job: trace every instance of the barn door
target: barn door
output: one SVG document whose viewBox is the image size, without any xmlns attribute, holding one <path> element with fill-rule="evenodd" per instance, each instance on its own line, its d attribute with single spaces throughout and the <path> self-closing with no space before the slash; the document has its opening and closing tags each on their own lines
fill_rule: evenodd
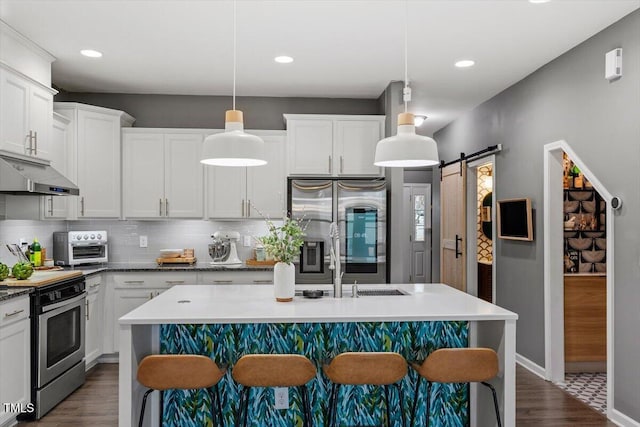
<svg viewBox="0 0 640 427">
<path fill-rule="evenodd" d="M 441 195 L 441 282 L 466 292 L 466 248 L 466 162 L 459 162 L 442 168 L 440 195 Z"/>
</svg>

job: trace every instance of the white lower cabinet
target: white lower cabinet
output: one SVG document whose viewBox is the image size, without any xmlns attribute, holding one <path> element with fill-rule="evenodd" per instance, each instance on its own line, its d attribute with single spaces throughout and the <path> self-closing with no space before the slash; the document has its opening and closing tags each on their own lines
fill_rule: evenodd
<svg viewBox="0 0 640 427">
<path fill-rule="evenodd" d="M 178 272 L 151 271 L 135 272 L 114 272 L 105 274 L 104 297 L 105 305 L 102 335 L 103 337 L 101 353 L 110 354 L 119 352 L 119 335 L 120 331 L 118 319 L 133 310 L 175 285 L 191 285 L 195 284 L 206 285 L 261 284 L 269 285 L 273 283 L 273 271 L 268 270 L 264 271 L 222 271 Z M 88 298 L 89 304 L 89 310 L 91 310 L 92 298 Z M 87 287 L 90 293 L 91 287 L 87 278 Z M 87 325 L 87 332 L 91 327 Z"/>
<path fill-rule="evenodd" d="M 218 272 L 206 271 L 198 273 L 198 284 L 213 285 L 254 284 L 273 284 L 273 271 L 220 271 Z"/>
<path fill-rule="evenodd" d="M 27 294 L 23 297 L 19 297 L 0 303 L 0 425 L 14 421 L 17 414 L 6 407 L 4 403 L 14 404 L 16 409 L 26 409 L 26 405 L 30 402 L 30 360 L 30 342 L 29 298 Z"/>
<path fill-rule="evenodd" d="M 103 283 L 103 275 L 99 274 L 90 276 L 86 278 L 86 289 L 87 293 L 85 314 L 86 318 L 85 339 L 85 361 L 87 370 L 94 366 L 97 362 L 99 357 L 103 354 L 103 341 L 104 327 L 105 287 Z"/>
<path fill-rule="evenodd" d="M 120 330 L 118 322 L 119 318 L 157 296 L 174 285 L 196 284 L 196 272 L 133 272 L 119 273 L 115 272 L 108 275 L 108 282 L 107 308 L 105 312 L 106 317 L 105 327 L 110 330 L 105 332 L 104 353 L 119 353 L 119 334 Z"/>
</svg>

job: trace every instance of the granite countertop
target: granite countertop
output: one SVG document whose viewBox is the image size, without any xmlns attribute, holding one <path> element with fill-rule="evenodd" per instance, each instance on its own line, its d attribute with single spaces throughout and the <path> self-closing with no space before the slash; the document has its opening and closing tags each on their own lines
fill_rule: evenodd
<svg viewBox="0 0 640 427">
<path fill-rule="evenodd" d="M 225 266 L 227 265 L 212 265 L 207 262 L 203 262 L 192 265 L 185 264 L 165 265 L 161 266 L 154 262 L 147 263 L 111 263 L 96 265 L 84 265 L 68 268 L 71 270 L 80 270 L 87 276 L 105 271 L 110 272 L 116 272 L 165 271 L 178 271 L 182 272 L 195 271 L 226 271 L 273 271 L 273 266 L 248 266 L 245 264 Z"/>
<path fill-rule="evenodd" d="M 25 288 L 8 288 L 4 289 L 2 284 L 0 286 L 0 302 L 7 300 L 24 295 L 27 295 L 33 291 L 33 288 L 29 287 Z"/>
</svg>

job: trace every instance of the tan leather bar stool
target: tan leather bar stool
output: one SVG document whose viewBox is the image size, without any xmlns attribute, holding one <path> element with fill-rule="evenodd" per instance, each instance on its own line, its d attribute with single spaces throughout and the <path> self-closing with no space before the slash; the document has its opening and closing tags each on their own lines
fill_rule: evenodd
<svg viewBox="0 0 640 427">
<path fill-rule="evenodd" d="M 478 382 L 491 389 L 498 426 L 502 427 L 496 392 L 492 385 L 486 382 L 496 376 L 499 370 L 497 353 L 493 349 L 485 348 L 449 348 L 435 350 L 421 364 L 411 363 L 412 367 L 416 370 L 419 375 L 416 385 L 413 406 L 411 414 L 411 427 L 413 424 L 415 416 L 421 379 L 424 378 L 427 382 L 426 411 L 426 425 L 429 425 L 430 399 L 432 382 L 447 383 L 463 383 Z"/>
<path fill-rule="evenodd" d="M 326 425 L 331 426 L 335 424 L 337 415 L 337 402 L 339 386 L 344 385 L 371 385 L 384 387 L 384 391 L 387 421 L 389 426 L 390 414 L 388 386 L 394 385 L 398 394 L 403 427 L 405 423 L 403 396 L 399 382 L 407 373 L 407 362 L 400 354 L 392 352 L 346 352 L 338 355 L 328 364 L 324 364 L 324 374 L 333 382 Z"/>
<path fill-rule="evenodd" d="M 235 381 L 243 387 L 240 404 L 236 417 L 236 426 L 247 425 L 247 418 L 249 394 L 251 387 L 297 387 L 302 397 L 303 409 L 303 423 L 307 426 L 312 426 L 312 418 L 309 399 L 306 384 L 316 376 L 316 368 L 309 359 L 304 356 L 295 354 L 256 354 L 242 356 L 233 368 L 232 375 Z"/>
<path fill-rule="evenodd" d="M 223 425 L 221 402 L 217 387 L 219 382 L 225 374 L 226 369 L 218 367 L 216 363 L 208 357 L 197 355 L 151 355 L 145 357 L 138 366 L 137 381 L 149 389 L 144 394 L 138 427 L 142 427 L 147 397 L 153 390 L 160 390 L 162 406 L 163 392 L 170 389 L 207 389 L 212 401 L 212 420 L 218 420 L 218 425 Z M 214 412 L 214 405 L 217 411 Z"/>
</svg>

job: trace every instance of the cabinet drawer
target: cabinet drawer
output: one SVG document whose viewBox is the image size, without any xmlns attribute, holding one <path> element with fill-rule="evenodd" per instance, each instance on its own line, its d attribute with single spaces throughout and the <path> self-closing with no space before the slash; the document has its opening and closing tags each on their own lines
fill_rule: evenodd
<svg viewBox="0 0 640 427">
<path fill-rule="evenodd" d="M 221 271 L 219 272 L 200 272 L 198 283 L 207 285 L 244 284 L 273 284 L 273 271 L 238 271 L 234 272 L 226 271 Z"/>
<path fill-rule="evenodd" d="M 116 288 L 148 288 L 169 287 L 174 285 L 191 284 L 196 284 L 196 272 L 137 272 L 135 273 L 114 273 L 112 279 Z"/>
<path fill-rule="evenodd" d="M 88 294 L 94 294 L 99 292 L 100 291 L 100 287 L 103 282 L 103 278 L 102 274 L 97 274 L 99 275 L 93 275 L 85 278 L 85 282 L 86 290 Z"/>
<path fill-rule="evenodd" d="M 0 304 L 0 327 L 29 317 L 30 311 L 29 302 L 29 298 L 26 294 L 24 297 L 19 297 Z"/>
</svg>

